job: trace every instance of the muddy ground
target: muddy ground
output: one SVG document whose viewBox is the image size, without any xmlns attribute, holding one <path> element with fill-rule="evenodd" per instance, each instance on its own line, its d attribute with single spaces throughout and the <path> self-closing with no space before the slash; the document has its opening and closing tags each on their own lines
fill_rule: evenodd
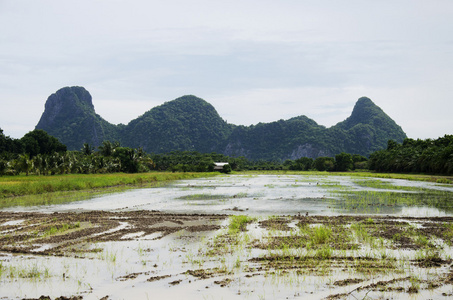
<svg viewBox="0 0 453 300">
<path fill-rule="evenodd" d="M 238 233 L 228 232 L 227 215 L 205 215 L 169 214 L 152 211 L 109 212 L 101 211 L 66 213 L 20 213 L 0 212 L 0 257 L 8 255 L 28 255 L 84 258 L 86 254 L 103 250 L 87 245 L 105 242 L 125 242 L 159 233 L 152 239 L 160 239 L 180 231 L 190 233 L 219 232 L 214 238 L 206 243 L 206 247 L 197 254 L 201 256 L 209 256 L 211 260 L 228 255 L 234 255 L 235 245 L 241 244 L 241 248 L 259 252 L 241 258 L 236 271 L 231 268 L 205 267 L 200 263 L 199 268 L 187 267 L 185 271 L 175 275 L 152 272 L 129 273 L 115 278 L 119 283 L 143 277 L 146 282 L 157 282 L 166 280 L 168 287 L 198 281 L 212 281 L 212 285 L 222 288 L 231 287 L 235 281 L 262 278 L 264 282 L 269 276 L 286 276 L 290 274 L 296 278 L 307 276 L 328 276 L 333 273 L 343 272 L 339 279 L 329 281 L 318 298 L 333 299 L 355 299 L 368 297 L 399 298 L 430 295 L 431 299 L 453 297 L 453 263 L 451 259 L 451 246 L 453 242 L 452 217 L 429 218 L 415 218 L 383 216 L 281 216 L 249 220 L 247 229 Z M 401 266 L 397 255 L 386 257 L 386 251 L 416 253 L 405 258 L 406 269 L 417 269 L 418 274 L 429 272 L 429 276 L 415 276 L 399 270 Z M 381 242 L 382 256 L 354 253 L 363 249 L 377 247 L 377 242 Z M 241 236 L 251 230 L 259 230 L 266 233 L 244 240 Z M 316 238 L 317 232 L 312 229 L 320 226 L 328 228 L 328 234 Z M 85 295 L 62 295 L 59 299 L 83 299 Z M 303 298 L 299 287 L 292 298 Z M 304 230 L 304 234 L 290 234 L 296 228 Z M 41 299 L 49 299 L 43 289 Z M 111 295 L 106 295 L 101 299 L 116 299 Z M 9 279 L 3 279 L 2 285 Z"/>
<path fill-rule="evenodd" d="M 220 228 L 217 221 L 225 219 L 227 216 L 217 215 L 201 215 L 163 214 L 158 212 L 146 211 L 116 212 L 94 211 L 76 213 L 16 213 L 0 212 L 0 224 L 12 224 L 1 227 L 2 233 L 0 237 L 0 251 L 15 253 L 51 255 L 65 255 L 69 253 L 80 252 L 84 250 L 76 247 L 87 242 L 93 243 L 111 241 L 124 241 L 131 240 L 128 235 L 139 232 L 143 235 L 149 235 L 157 232 L 161 234 L 160 238 L 183 229 L 190 232 L 214 231 Z M 44 245 L 51 245 L 50 249 L 39 250 Z M 13 222 L 23 220 L 18 225 Z"/>
</svg>

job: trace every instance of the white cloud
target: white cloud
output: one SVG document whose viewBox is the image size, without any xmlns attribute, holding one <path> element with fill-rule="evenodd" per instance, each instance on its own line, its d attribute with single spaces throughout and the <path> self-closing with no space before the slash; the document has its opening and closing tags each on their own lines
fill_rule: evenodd
<svg viewBox="0 0 453 300">
<path fill-rule="evenodd" d="M 453 76 L 453 2 L 446 0 L 431 2 L 416 0 L 353 1 L 341 2 L 330 0 L 303 1 L 289 0 L 280 1 L 260 0 L 243 1 L 173 0 L 166 1 L 76 0 L 11 1 L 3 0 L 0 4 L 0 103 L 0 127 L 9 135 L 20 137 L 35 126 L 49 95 L 64 86 L 77 85 L 84 86 L 91 92 L 97 112 L 111 123 L 126 123 L 154 106 L 186 94 L 195 94 L 212 103 L 223 117 L 232 123 L 245 124 L 273 121 L 305 114 L 322 125 L 331 126 L 348 116 L 359 96 L 368 96 L 403 127 L 409 136 L 423 138 L 452 133 L 453 124 L 450 117 L 452 88 L 450 83 Z"/>
</svg>

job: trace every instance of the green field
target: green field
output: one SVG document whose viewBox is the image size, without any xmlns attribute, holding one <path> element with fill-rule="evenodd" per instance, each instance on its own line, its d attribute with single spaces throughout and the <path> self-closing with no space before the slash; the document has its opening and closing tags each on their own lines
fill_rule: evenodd
<svg viewBox="0 0 453 300">
<path fill-rule="evenodd" d="M 8 176 L 0 177 L 0 208 L 21 205 L 25 206 L 32 205 L 39 205 L 54 204 L 84 199 L 96 194 L 100 194 L 119 191 L 132 188 L 160 186 L 166 184 L 171 181 L 185 179 L 214 176 L 220 173 L 193 173 L 151 172 L 149 173 L 127 174 L 123 173 L 105 174 L 76 174 L 45 176 Z"/>
<path fill-rule="evenodd" d="M 147 173 L 142 173 L 128 174 L 124 173 L 102 174 L 74 174 L 43 176 L 6 176 L 0 177 L 0 207 L 39 205 L 55 204 L 86 199 L 98 194 L 121 191 L 126 189 L 161 186 L 176 180 L 215 176 L 220 175 L 218 173 L 188 172 L 151 172 Z M 453 180 L 453 177 L 409 174 L 398 174 L 363 172 L 329 172 L 307 171 L 303 172 L 299 171 L 249 171 L 245 172 L 234 172 L 234 174 L 267 174 L 271 175 L 286 174 L 320 175 L 368 177 L 402 179 L 424 181 L 428 181 L 440 183 L 451 184 Z"/>
</svg>

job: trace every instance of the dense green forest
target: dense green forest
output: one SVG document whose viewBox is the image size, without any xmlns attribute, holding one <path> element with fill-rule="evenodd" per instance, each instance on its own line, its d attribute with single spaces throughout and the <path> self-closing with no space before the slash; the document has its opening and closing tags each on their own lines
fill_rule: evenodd
<svg viewBox="0 0 453 300">
<path fill-rule="evenodd" d="M 203 153 L 217 152 L 232 157 L 243 157 L 255 161 L 259 160 L 284 162 L 287 158 L 293 160 L 303 157 L 314 158 L 334 155 L 342 152 L 355 153 L 366 156 L 377 150 L 385 149 L 389 138 L 401 143 L 407 135 L 396 123 L 368 98 L 362 97 L 356 102 L 350 117 L 329 128 L 318 124 L 313 120 L 303 115 L 284 120 L 247 126 L 231 124 L 222 119 L 213 106 L 206 101 L 193 95 L 184 96 L 155 107 L 128 123 L 116 125 L 111 124 L 96 114 L 90 93 L 82 87 L 65 87 L 48 97 L 43 114 L 36 127 L 57 138 L 71 150 L 78 150 L 86 143 L 98 148 L 104 140 L 119 141 L 124 147 L 141 148 L 148 153 L 167 153 L 173 151 L 195 151 Z"/>
<path fill-rule="evenodd" d="M 342 152 L 333 157 L 323 156 L 315 158 L 303 157 L 294 160 L 288 159 L 283 162 L 276 160 L 250 160 L 242 156 L 238 157 L 232 157 L 214 152 L 206 153 L 195 151 L 173 151 L 166 153 L 148 154 L 141 148 L 122 147 L 119 142 L 104 141 L 101 145 L 96 148 L 85 143 L 79 151 L 69 151 L 59 140 L 42 130 L 36 129 L 28 133 L 20 139 L 14 139 L 4 135 L 0 127 L 0 175 L 16 175 L 21 173 L 43 175 L 77 173 L 108 173 L 121 172 L 132 173 L 152 171 L 195 172 L 207 172 L 214 171 L 214 162 L 229 162 L 228 171 L 255 170 L 289 170 L 348 171 L 358 169 L 362 170 L 367 169 L 379 172 L 419 173 L 453 175 L 453 135 L 449 135 L 436 139 L 416 140 L 407 138 L 400 144 L 390 139 L 386 149 L 377 151 L 371 154 L 369 159 L 361 155 Z"/>
<path fill-rule="evenodd" d="M 304 157 L 294 160 L 286 160 L 285 162 L 260 160 L 254 161 L 249 160 L 244 157 L 231 157 L 213 152 L 209 153 L 202 153 L 195 151 L 173 151 L 168 153 L 152 154 L 145 153 L 142 148 L 136 148 L 122 147 L 119 142 L 104 141 L 101 145 L 96 148 L 85 143 L 79 151 L 67 151 L 66 146 L 42 130 L 35 130 L 28 133 L 21 139 L 13 139 L 4 135 L 2 130 L 0 136 L 0 175 L 16 175 L 21 173 L 43 175 L 78 173 L 88 174 L 93 173 L 105 173 L 124 172 L 131 173 L 153 171 L 151 170 L 181 172 L 207 172 L 214 171 L 214 162 L 228 162 L 228 166 L 223 171 L 228 172 L 232 170 L 309 170 L 316 169 L 322 171 L 345 171 L 357 168 L 362 169 L 366 167 L 367 158 L 359 155 L 352 155 L 344 153 L 339 154 L 334 157 L 319 157 L 315 159 Z"/>
<path fill-rule="evenodd" d="M 374 152 L 370 157 L 369 164 L 369 168 L 374 171 L 383 172 L 414 173 L 442 174 L 447 175 L 453 175 L 453 135 L 446 135 L 435 140 L 429 139 L 424 140 L 418 139 L 417 140 L 406 138 L 401 145 L 392 140 L 388 141 L 387 149 Z"/>
</svg>

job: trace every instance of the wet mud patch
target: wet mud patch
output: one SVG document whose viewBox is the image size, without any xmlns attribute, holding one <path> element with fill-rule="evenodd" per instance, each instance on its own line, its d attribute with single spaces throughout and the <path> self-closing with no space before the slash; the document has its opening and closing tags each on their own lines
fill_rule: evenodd
<svg viewBox="0 0 453 300">
<path fill-rule="evenodd" d="M 186 270 L 185 274 L 190 275 L 197 278 L 198 279 L 207 279 L 227 274 L 228 274 L 232 275 L 226 271 L 228 270 L 217 268 L 211 268 L 209 269 Z"/>
<path fill-rule="evenodd" d="M 48 296 L 44 296 L 44 295 L 37 298 L 23 298 L 23 300 L 81 300 L 84 298 L 81 296 L 77 296 L 67 297 L 63 296 L 55 298 L 52 298 Z M 109 298 L 105 298 L 104 300 L 108 299 Z"/>
<path fill-rule="evenodd" d="M 345 286 L 360 283 L 366 280 L 358 278 L 351 278 L 353 279 L 348 279 L 336 281 L 333 284 L 333 285 L 338 286 Z"/>
<path fill-rule="evenodd" d="M 270 230 L 274 230 L 287 231 L 291 229 L 289 228 L 288 224 L 291 220 L 287 219 L 289 218 L 284 218 L 279 217 L 275 218 L 270 218 L 266 220 L 263 220 L 259 222 L 259 226 L 266 229 Z"/>
<path fill-rule="evenodd" d="M 448 295 L 453 287 L 453 276 L 450 269 L 451 238 L 449 231 L 453 218 L 408 218 L 381 216 L 276 216 L 265 218 L 254 218 L 247 216 L 206 215 L 192 214 L 166 214 L 158 212 L 140 211 L 136 212 L 90 212 L 45 214 L 39 213 L 0 213 L 1 226 L 0 247 L 0 259 L 5 267 L 13 257 L 25 256 L 33 258 L 29 264 L 33 267 L 40 268 L 33 260 L 48 261 L 53 258 L 72 259 L 58 276 L 62 284 L 79 280 L 70 265 L 84 263 L 101 263 L 106 270 L 105 281 L 97 287 L 88 279 L 89 285 L 75 288 L 73 295 L 94 293 L 107 282 L 113 282 L 110 286 L 125 285 L 130 292 L 141 289 L 145 292 L 151 289 L 164 292 L 186 290 L 195 293 L 194 300 L 218 293 L 231 293 L 238 296 L 238 286 L 242 295 L 254 295 L 258 298 L 262 297 L 261 290 L 271 291 L 281 298 L 299 295 L 305 290 L 316 295 L 319 288 L 325 292 L 319 299 L 385 298 L 389 292 L 401 299 L 416 295 L 425 296 L 424 292 L 434 292 Z M 30 279 L 17 277 L 21 274 L 14 277 L 2 276 L 3 284 Z M 118 245 L 127 249 L 121 258 L 121 251 Z M 108 293 L 101 289 L 97 295 L 104 296 Z"/>
<path fill-rule="evenodd" d="M 154 276 L 147 279 L 148 283 L 149 282 L 159 281 L 164 279 L 169 278 L 172 276 L 170 275 L 165 275 L 161 276 Z"/>
<path fill-rule="evenodd" d="M 250 259 L 251 262 L 260 263 L 264 270 L 270 272 L 291 270 L 296 272 L 296 274 L 315 275 L 322 276 L 338 270 L 345 270 L 354 271 L 362 274 L 369 273 L 377 274 L 379 273 L 384 274 L 388 272 L 392 272 L 399 273 L 398 266 L 396 259 L 384 260 L 376 258 L 358 257 L 325 256 L 321 253 L 314 253 L 313 255 L 301 256 L 302 257 L 292 256 L 269 256 Z"/>
<path fill-rule="evenodd" d="M 13 253 L 57 255 L 66 255 L 71 252 L 78 252 L 76 245 L 91 243 L 111 241 L 134 240 L 127 235 L 132 235 L 146 236 L 157 232 L 161 234 L 153 238 L 161 238 L 169 234 L 182 230 L 193 232 L 212 231 L 221 228 L 217 223 L 227 217 L 220 215 L 201 215 L 165 214 L 157 212 L 145 211 L 119 212 L 92 211 L 76 213 L 54 213 L 50 214 L 40 213 L 18 213 L 0 212 L 0 224 L 16 220 L 26 220 L 26 224 L 10 225 L 0 228 L 3 232 L 0 237 L 0 251 Z"/>
</svg>

